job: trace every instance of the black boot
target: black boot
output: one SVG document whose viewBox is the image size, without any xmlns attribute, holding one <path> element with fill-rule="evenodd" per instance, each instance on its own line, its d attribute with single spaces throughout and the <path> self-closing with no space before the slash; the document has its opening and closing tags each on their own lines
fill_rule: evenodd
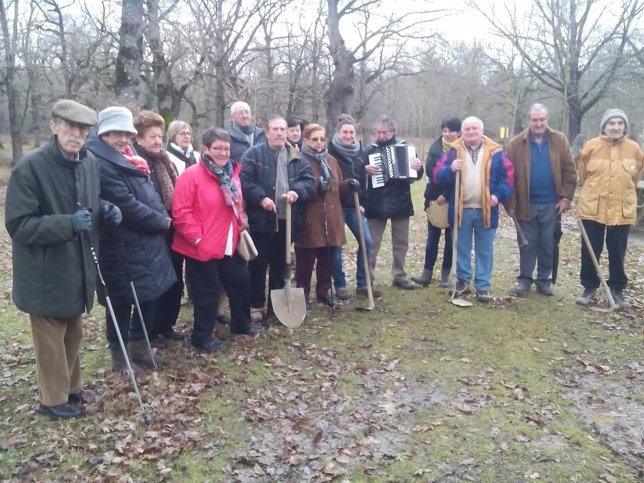
<svg viewBox="0 0 644 483">
<path fill-rule="evenodd" d="M 136 340 L 130 340 L 128 347 L 128 353 L 131 361 L 146 369 L 155 369 L 155 361 L 157 366 L 163 364 L 164 360 L 159 356 L 155 354 L 153 356 L 146 343 L 145 339 L 138 339 Z"/>
<path fill-rule="evenodd" d="M 123 373 L 127 373 L 128 369 L 126 361 L 123 353 L 120 348 L 118 349 L 111 349 L 112 371 L 117 372 Z M 135 376 L 143 374 L 143 370 L 132 361 L 130 359 L 130 364 Z"/>
<path fill-rule="evenodd" d="M 426 287 L 431 283 L 433 275 L 432 271 L 428 269 L 424 269 L 421 276 L 417 277 L 411 277 L 411 280 L 417 284 Z"/>
</svg>

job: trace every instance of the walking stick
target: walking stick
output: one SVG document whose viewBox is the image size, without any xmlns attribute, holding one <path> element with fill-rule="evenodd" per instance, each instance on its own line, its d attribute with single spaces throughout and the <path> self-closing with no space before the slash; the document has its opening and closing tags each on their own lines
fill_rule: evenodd
<svg viewBox="0 0 644 483">
<path fill-rule="evenodd" d="M 358 225 L 360 248 L 363 258 L 363 263 L 366 279 L 369 306 L 365 307 L 356 307 L 356 310 L 372 311 L 375 307 L 375 303 L 374 301 L 371 280 L 364 233 L 362 222 L 362 215 L 360 211 L 360 207 L 359 196 L 357 192 L 354 192 L 353 195 Z"/>
<path fill-rule="evenodd" d="M 143 333 L 145 338 L 147 347 L 155 369 L 158 369 L 156 359 L 153 351 L 151 345 L 146 324 L 142 312 L 131 274 L 129 269 L 129 265 L 125 251 L 125 249 L 118 227 L 114 227 L 116 232 L 119 246 L 119 250 L 121 254 L 121 260 L 126 274 L 126 278 L 129 280 L 129 284 L 141 324 L 143 329 Z"/>
<path fill-rule="evenodd" d="M 123 354 L 128 370 L 133 388 L 135 393 L 141 410 L 140 419 L 145 424 L 149 424 L 152 420 L 152 415 L 146 411 L 140 394 L 136 380 L 122 336 L 114 310 L 112 305 L 107 286 L 101 272 L 95 250 L 88 235 L 84 232 L 92 258 L 96 268 L 99 280 L 105 291 L 106 303 L 115 328 L 121 350 Z"/>
<path fill-rule="evenodd" d="M 595 255 L 594 251 L 582 221 L 581 219 L 577 221 L 585 244 L 597 273 L 600 280 L 601 284 L 605 291 L 611 310 L 613 310 L 618 307 L 615 301 L 603 275 L 597 259 Z"/>
</svg>

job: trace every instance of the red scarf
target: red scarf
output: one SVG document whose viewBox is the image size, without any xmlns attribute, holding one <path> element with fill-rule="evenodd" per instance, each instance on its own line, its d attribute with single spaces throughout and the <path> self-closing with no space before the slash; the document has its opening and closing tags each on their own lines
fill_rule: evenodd
<svg viewBox="0 0 644 483">
<path fill-rule="evenodd" d="M 132 148 L 128 145 L 122 154 L 136 169 L 144 173 L 149 177 L 151 172 L 147 161 L 143 158 L 134 154 Z"/>
</svg>

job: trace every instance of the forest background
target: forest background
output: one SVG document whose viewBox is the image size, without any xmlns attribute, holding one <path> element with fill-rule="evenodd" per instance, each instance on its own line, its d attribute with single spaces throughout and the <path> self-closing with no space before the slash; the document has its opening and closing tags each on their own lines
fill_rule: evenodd
<svg viewBox="0 0 644 483">
<path fill-rule="evenodd" d="M 0 135 L 5 133 L 2 159 L 18 160 L 25 148 L 37 146 L 50 135 L 47 126 L 51 105 L 61 97 L 72 97 L 99 110 L 113 103 L 158 111 L 168 120 L 180 118 L 191 123 L 196 133 L 212 125 L 224 126 L 232 101 L 247 100 L 260 125 L 272 115 L 294 113 L 332 128 L 339 113 L 350 112 L 361 124 L 363 141 L 371 141 L 370 125 L 377 116 L 386 112 L 398 121 L 400 135 L 418 140 L 421 153 L 439 133 L 440 120 L 447 115 L 477 115 L 485 121 L 487 134 L 499 140 L 524 128 L 528 106 L 538 100 L 550 108 L 550 125 L 567 133 L 571 142 L 596 135 L 603 110 L 610 107 L 624 107 L 631 120 L 631 134 L 640 136 L 644 128 L 644 3 L 640 0 L 550 0 L 543 2 L 490 1 L 478 5 L 471 1 L 291 0 L 0 0 Z"/>
</svg>

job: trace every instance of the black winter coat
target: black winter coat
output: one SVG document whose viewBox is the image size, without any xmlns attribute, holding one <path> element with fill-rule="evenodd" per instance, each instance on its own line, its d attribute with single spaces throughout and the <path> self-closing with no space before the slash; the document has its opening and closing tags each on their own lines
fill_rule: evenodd
<svg viewBox="0 0 644 483">
<path fill-rule="evenodd" d="M 444 154 L 442 142 L 442 136 L 441 136 L 435 140 L 430 147 L 426 160 L 425 167 L 425 171 L 428 177 L 428 183 L 427 183 L 424 195 L 425 201 L 424 205 L 425 209 L 429 206 L 429 202 L 437 199 L 441 195 L 445 195 L 445 189 L 433 181 L 432 174 L 437 162 Z"/>
<path fill-rule="evenodd" d="M 234 162 L 240 162 L 242 156 L 251 146 L 248 140 L 243 134 L 237 126 L 233 126 L 233 122 L 231 121 L 228 126 L 227 130 L 231 138 L 230 146 L 231 150 L 230 157 Z M 266 135 L 264 129 L 260 128 L 253 124 L 254 141 L 253 146 L 266 143 L 267 141 Z"/>
<path fill-rule="evenodd" d="M 366 183 L 366 174 L 360 150 L 357 156 L 352 159 L 348 159 L 342 156 L 336 147 L 331 143 L 328 144 L 328 153 L 336 159 L 341 170 L 344 180 L 355 179 L 359 181 L 360 185 L 360 190 L 359 192 L 361 200 L 364 194 Z M 341 204 L 344 209 L 351 209 L 355 208 L 353 193 L 349 193 L 341 198 Z"/>
<path fill-rule="evenodd" d="M 368 218 L 383 219 L 398 219 L 411 217 L 414 213 L 410 189 L 410 184 L 416 179 L 390 179 L 383 187 L 374 189 L 371 184 L 371 177 L 367 175 L 368 181 L 368 187 L 364 199 L 365 216 Z M 370 145 L 366 148 L 361 156 L 364 166 L 369 163 L 368 156 L 373 153 L 380 150 L 389 145 L 398 144 L 408 144 L 406 140 L 397 141 L 395 137 L 388 141 L 383 143 L 375 143 Z M 423 171 L 418 172 L 418 178 L 422 177 Z"/>
<path fill-rule="evenodd" d="M 29 314 L 59 318 L 73 317 L 89 311 L 93 305 L 96 276 L 95 266 L 88 245 L 87 235 L 75 235 L 72 230 L 71 219 L 79 204 L 84 207 L 92 209 L 92 229 L 87 233 L 95 247 L 98 236 L 99 198 L 99 177 L 98 166 L 92 154 L 83 149 L 78 161 L 69 160 L 60 153 L 56 140 L 52 138 L 47 144 L 25 156 L 14 168 L 7 187 L 5 211 L 5 226 L 12 239 L 13 281 L 13 300 L 18 309 Z"/>
<path fill-rule="evenodd" d="M 99 245 L 99 257 L 100 267 L 107 284 L 110 297 L 119 304 L 134 303 L 129 282 L 133 280 L 139 301 L 144 302 L 156 299 L 164 294 L 177 280 L 168 249 L 164 239 L 165 234 L 168 229 L 168 215 L 148 176 L 136 168 L 124 157 L 93 134 L 87 141 L 87 147 L 97 158 L 100 168 L 101 194 L 102 198 L 118 206 L 124 218 L 118 228 L 105 230 L 101 233 Z M 99 302 L 105 303 L 103 293 L 99 289 Z M 126 252 L 122 252 L 121 243 Z M 126 272 L 125 261 L 128 266 Z"/>
<path fill-rule="evenodd" d="M 273 150 L 267 144 L 255 145 L 244 153 L 241 161 L 243 166 L 240 175 L 245 206 L 251 232 L 270 232 L 275 230 L 275 215 L 263 209 L 260 203 L 266 196 L 275 202 L 275 196 L 277 169 L 277 160 L 279 153 Z M 288 165 L 287 165 L 289 189 L 298 193 L 298 201 L 292 205 L 292 239 L 296 240 L 304 220 L 304 203 L 315 196 L 316 185 L 314 176 L 308 162 L 302 158 L 300 154 L 287 146 Z"/>
</svg>

